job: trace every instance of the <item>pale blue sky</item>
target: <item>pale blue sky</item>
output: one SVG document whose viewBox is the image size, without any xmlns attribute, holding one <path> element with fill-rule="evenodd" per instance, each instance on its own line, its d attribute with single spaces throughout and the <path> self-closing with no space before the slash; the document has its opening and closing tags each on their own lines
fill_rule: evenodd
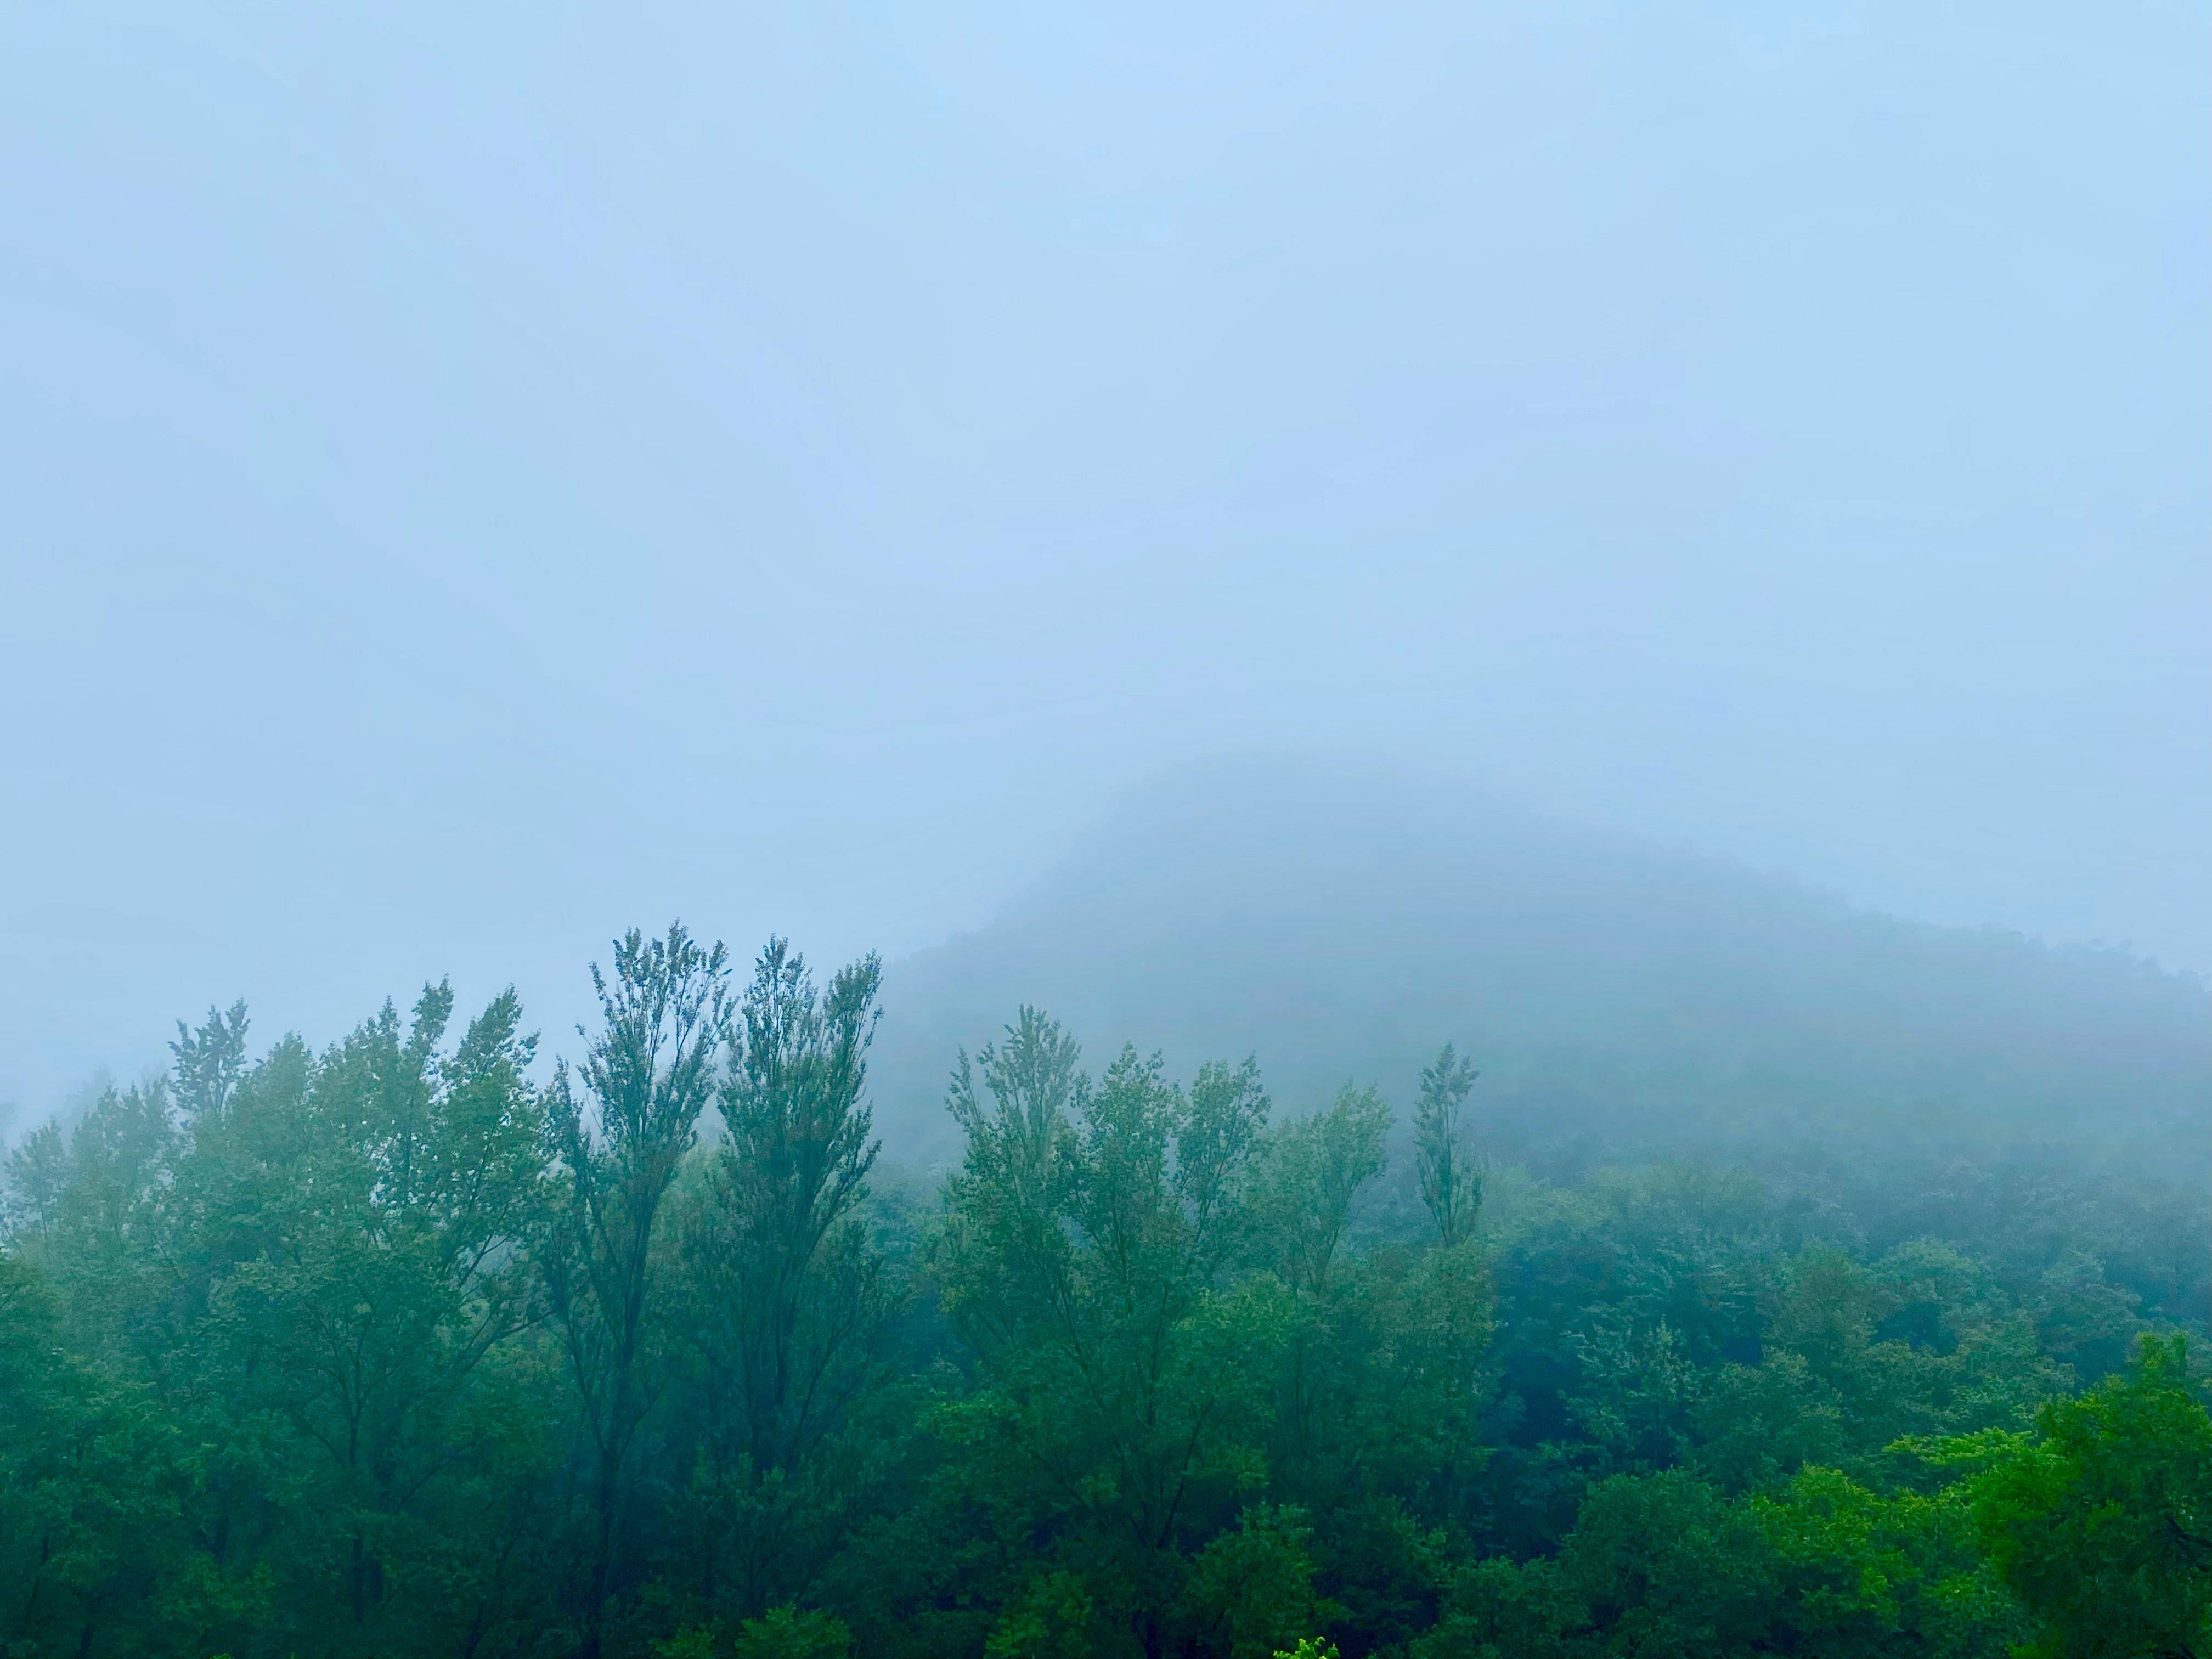
<svg viewBox="0 0 2212 1659">
<path fill-rule="evenodd" d="M 1133 780 L 1194 756 L 1259 749 L 1395 754 L 1568 811 L 1773 865 L 1905 915 L 2118 941 L 2212 970 L 2212 14 L 2203 4 L 1300 6 L 212 5 L 0 9 L 0 1099 L 44 1104 L 92 1071 L 157 1060 L 169 1018 L 237 995 L 318 1038 L 441 970 L 473 1000 L 512 978 L 557 1031 L 611 931 L 677 913 L 747 946 L 773 926 L 819 953 L 909 949 L 978 923 Z"/>
</svg>

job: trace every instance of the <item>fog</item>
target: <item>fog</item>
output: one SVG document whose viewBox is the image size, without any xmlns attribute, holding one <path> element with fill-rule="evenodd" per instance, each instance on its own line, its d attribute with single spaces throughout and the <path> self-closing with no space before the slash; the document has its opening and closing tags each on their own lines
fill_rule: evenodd
<svg viewBox="0 0 2212 1659">
<path fill-rule="evenodd" d="M 1129 1043 L 1188 1074 L 1212 1058 L 1254 1054 L 1286 1114 L 1321 1107 L 1347 1078 L 1375 1082 L 1389 1101 L 1413 1099 L 1442 1033 L 1481 1058 L 1481 1144 L 1492 1160 L 1569 1179 L 1610 1164 L 1686 1158 L 1753 1170 L 1790 1188 L 1836 1184 L 1916 1192 L 1955 1179 L 1952 1166 L 2046 1160 L 2200 1186 L 2207 1172 L 2212 1028 L 2202 980 L 2155 972 L 2124 951 L 2049 949 L 2014 933 L 1898 922 L 1730 861 L 1560 821 L 1480 793 L 1371 764 L 1270 760 L 1198 763 L 1131 796 L 988 927 L 896 965 L 872 1071 L 877 1126 L 895 1154 L 925 1167 L 957 1168 L 963 1139 L 943 1106 L 949 1058 L 992 1042 L 1023 1002 L 1047 1007 L 1104 1058 Z"/>
<path fill-rule="evenodd" d="M 1881 1659 L 2212 1653 L 2212 8 L 2199 4 L 787 4 L 90 3 L 0 6 L 0 1641 L 9 1659 Z"/>
<path fill-rule="evenodd" d="M 0 27 L 0 1101 L 38 1116 L 94 1078 L 164 1065 L 173 1019 L 245 996 L 260 1041 L 295 1028 L 318 1043 L 443 972 L 473 1006 L 511 981 L 553 1047 L 592 1006 L 584 967 L 622 927 L 674 916 L 746 946 L 778 930 L 824 962 L 880 949 L 894 1022 L 909 957 L 991 925 L 1154 781 L 1352 757 L 1563 823 L 1785 877 L 1865 912 L 2126 946 L 2172 969 L 2212 969 L 2212 559 L 2209 18 L 2181 5 L 1518 8 L 207 6 L 15 7 Z"/>
</svg>

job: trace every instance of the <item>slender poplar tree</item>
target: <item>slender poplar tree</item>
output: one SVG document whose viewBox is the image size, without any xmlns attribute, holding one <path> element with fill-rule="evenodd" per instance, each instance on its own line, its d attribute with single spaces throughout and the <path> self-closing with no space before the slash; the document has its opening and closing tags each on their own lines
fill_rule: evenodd
<svg viewBox="0 0 2212 1659">
<path fill-rule="evenodd" d="M 1468 1237 L 1481 1200 L 1481 1174 L 1464 1145 L 1460 1118 L 1461 1108 L 1479 1074 L 1447 1042 L 1435 1062 L 1423 1070 L 1414 1123 L 1417 1162 L 1421 1196 L 1434 1221 L 1438 1243 L 1448 1249 Z"/>
<path fill-rule="evenodd" d="M 562 1332 L 589 1441 L 593 1528 L 580 1652 L 597 1659 L 619 1550 L 627 1462 L 640 1429 L 667 1381 L 653 1313 L 659 1292 L 656 1230 L 665 1201 L 716 1084 L 716 1063 L 731 1024 L 726 953 L 722 945 L 702 945 L 676 922 L 663 939 L 647 939 L 635 928 L 617 943 L 611 978 L 592 968 L 604 1020 L 575 1075 L 559 1066 L 547 1097 L 553 1152 L 567 1180 L 567 1200 L 545 1254 L 545 1275 L 552 1313 Z"/>
</svg>

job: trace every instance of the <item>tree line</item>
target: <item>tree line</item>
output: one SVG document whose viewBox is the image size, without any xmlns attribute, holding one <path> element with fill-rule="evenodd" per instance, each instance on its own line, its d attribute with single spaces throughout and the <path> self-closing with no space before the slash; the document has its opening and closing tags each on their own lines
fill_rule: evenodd
<svg viewBox="0 0 2212 1659">
<path fill-rule="evenodd" d="M 1485 1164 L 1469 1122 L 1476 1071 L 1449 1045 L 1423 1073 L 1404 1127 L 1371 1087 L 1278 1115 L 1255 1060 L 1209 1063 L 1185 1079 L 1132 1047 L 1093 1073 L 1068 1031 L 1033 1007 L 952 1069 L 945 1098 L 965 1155 L 939 1176 L 881 1164 L 866 1084 L 883 978 L 872 956 L 821 980 L 780 939 L 750 969 L 678 927 L 617 940 L 580 1054 L 544 1072 L 511 990 L 454 1032 L 454 995 L 441 982 L 319 1053 L 290 1036 L 254 1057 L 242 1004 L 178 1031 L 171 1071 L 29 1133 L 7 1157 L 0 1270 L 0 1652 L 31 1656 L 531 1656 L 1267 1659 L 1282 1652 L 1445 1659 L 1774 1654 L 2157 1656 L 2212 1653 L 2212 1431 L 2179 1310 L 2159 1302 L 2154 1248 L 2081 1243 L 2027 1273 L 2000 1239 L 1869 1243 L 1851 1217 L 1808 1213 L 1742 1171 L 1663 1165 L 1547 1183 Z"/>
</svg>

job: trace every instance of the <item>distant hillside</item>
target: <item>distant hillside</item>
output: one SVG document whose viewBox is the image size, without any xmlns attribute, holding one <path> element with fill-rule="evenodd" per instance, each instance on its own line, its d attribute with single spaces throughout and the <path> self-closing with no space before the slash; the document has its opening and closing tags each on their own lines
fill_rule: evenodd
<svg viewBox="0 0 2212 1659">
<path fill-rule="evenodd" d="M 1552 1171 L 1650 1155 L 1711 1154 L 1772 1167 L 1854 1162 L 1886 1152 L 2028 1147 L 2193 1182 L 2205 1177 L 2212 1121 L 2212 1003 L 2203 983 L 2114 952 L 2051 948 L 2012 934 L 1911 924 L 1698 855 L 1543 819 L 1463 789 L 1375 772 L 1249 763 L 1178 776 L 1130 800 L 989 928 L 892 966 L 875 1070 L 878 1122 L 894 1155 L 927 1164 L 957 1157 L 957 1140 L 939 1103 L 956 1048 L 987 1042 L 1025 1000 L 1054 1012 L 1081 1036 L 1095 1067 L 1127 1040 L 1164 1050 L 1175 1067 L 1256 1052 L 1281 1111 L 1304 1111 L 1348 1078 L 1377 1082 L 1403 1112 L 1419 1066 L 1448 1037 L 1472 1054 L 1483 1073 L 1469 1107 L 1493 1155 Z"/>
</svg>

